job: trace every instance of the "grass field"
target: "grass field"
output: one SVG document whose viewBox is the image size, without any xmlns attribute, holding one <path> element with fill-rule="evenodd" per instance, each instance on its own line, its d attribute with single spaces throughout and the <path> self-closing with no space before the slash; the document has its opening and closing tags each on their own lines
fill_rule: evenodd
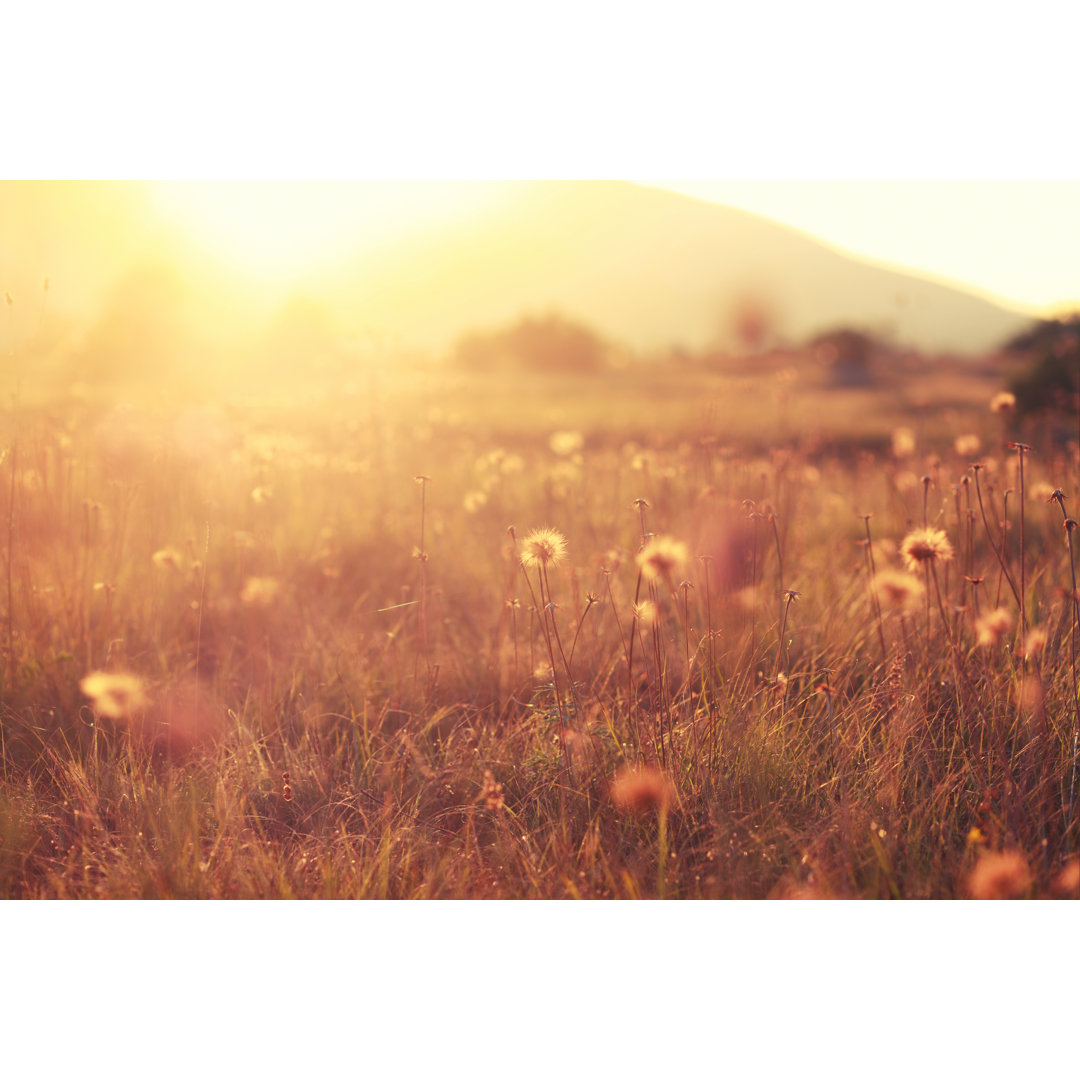
<svg viewBox="0 0 1080 1080">
<path fill-rule="evenodd" d="M 1077 691 L 1080 621 L 1074 572 L 1078 447 L 988 408 L 1004 374 L 988 366 L 926 365 L 875 387 L 836 389 L 810 364 L 757 371 L 634 368 L 590 378 L 470 377 L 429 368 L 274 384 L 225 395 L 26 387 L 10 397 L 2 434 L 3 702 L 0 754 L 0 895 L 9 898 L 548 898 L 1043 897 L 1080 895 Z"/>
</svg>

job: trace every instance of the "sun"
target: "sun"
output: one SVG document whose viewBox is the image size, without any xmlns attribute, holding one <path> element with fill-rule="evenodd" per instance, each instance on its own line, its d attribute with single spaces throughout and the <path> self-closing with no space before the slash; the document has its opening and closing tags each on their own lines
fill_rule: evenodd
<svg viewBox="0 0 1080 1080">
<path fill-rule="evenodd" d="M 485 204 L 491 196 L 490 185 L 464 182 L 402 181 L 162 181 L 150 183 L 150 195 L 160 215 L 181 231 L 188 243 L 215 256 L 242 274 L 255 279 L 283 283 L 295 282 L 425 229 L 454 220 Z"/>
</svg>

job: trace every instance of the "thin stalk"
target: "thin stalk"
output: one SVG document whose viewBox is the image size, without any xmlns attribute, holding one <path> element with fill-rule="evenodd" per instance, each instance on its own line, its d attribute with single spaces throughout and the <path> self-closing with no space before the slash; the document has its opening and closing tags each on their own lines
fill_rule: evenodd
<svg viewBox="0 0 1080 1080">
<path fill-rule="evenodd" d="M 1063 524 L 1066 532 L 1069 550 L 1069 560 L 1072 584 L 1071 603 L 1073 614 L 1073 625 L 1070 635 L 1070 651 L 1072 686 L 1071 701 L 1074 719 L 1073 746 L 1073 758 L 1066 812 L 1065 831 L 1067 837 L 1071 827 L 1075 808 L 1078 773 L 1078 747 L 1080 747 L 1080 684 L 1078 684 L 1077 665 L 1078 639 L 1080 635 L 1080 599 L 1077 594 L 1077 582 L 1073 533 L 1078 523 L 1067 516 L 1064 506 L 1065 495 L 1059 490 L 1055 490 L 1050 498 L 1057 502 L 1063 514 Z"/>
<path fill-rule="evenodd" d="M 972 468 L 974 472 L 977 497 L 987 539 L 998 561 L 1005 579 L 1008 583 L 1019 608 L 1020 604 L 1020 597 L 1012 578 L 1005 564 L 1002 553 L 995 544 L 987 519 L 982 497 L 979 477 L 980 465 L 973 465 Z"/>
<path fill-rule="evenodd" d="M 1025 633 L 1027 628 L 1026 607 L 1026 573 L 1025 512 L 1024 454 L 1031 451 L 1031 447 L 1023 443 L 1018 442 L 1013 444 L 1018 456 L 1019 470 L 1019 502 L 1020 524 L 1020 625 L 1019 629 L 1021 634 Z"/>
<path fill-rule="evenodd" d="M 866 548 L 867 558 L 870 574 L 870 589 L 872 605 L 875 616 L 880 645 L 884 662 L 888 659 L 883 627 L 883 618 L 879 600 L 875 587 L 876 569 L 869 523 L 870 515 L 866 513 L 863 517 L 866 534 Z"/>
</svg>

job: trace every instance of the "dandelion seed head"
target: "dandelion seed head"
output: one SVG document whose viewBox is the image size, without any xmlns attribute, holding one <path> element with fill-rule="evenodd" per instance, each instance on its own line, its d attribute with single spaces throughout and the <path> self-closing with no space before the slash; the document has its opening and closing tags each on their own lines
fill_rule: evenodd
<svg viewBox="0 0 1080 1080">
<path fill-rule="evenodd" d="M 653 626 L 657 621 L 659 616 L 659 612 L 655 603 L 650 600 L 644 600 L 634 606 L 633 612 L 636 619 L 644 626 Z"/>
<path fill-rule="evenodd" d="M 480 490 L 469 491 L 464 497 L 463 502 L 463 507 L 467 513 L 474 514 L 480 510 L 488 501 L 488 496 L 484 491 Z"/>
<path fill-rule="evenodd" d="M 962 457 L 969 458 L 976 456 L 979 452 L 982 444 L 979 436 L 973 433 L 958 435 L 954 442 L 954 447 L 957 454 Z"/>
<path fill-rule="evenodd" d="M 561 456 L 569 456 L 576 453 L 584 447 L 584 436 L 578 431 L 557 431 L 550 436 L 549 445 L 553 452 Z"/>
<path fill-rule="evenodd" d="M 1025 659 L 1030 659 L 1042 653 L 1048 641 L 1048 632 L 1046 627 L 1032 627 L 1028 632 L 1025 638 L 1024 645 L 1024 651 Z"/>
<path fill-rule="evenodd" d="M 1054 879 L 1052 888 L 1055 895 L 1061 897 L 1068 897 L 1075 898 L 1080 892 L 1080 859 L 1074 855 Z"/>
<path fill-rule="evenodd" d="M 97 714 L 117 721 L 128 719 L 145 708 L 148 703 L 141 680 L 136 676 L 125 673 L 112 673 L 97 671 L 85 676 L 80 682 L 80 691 L 90 699 Z"/>
<path fill-rule="evenodd" d="M 637 556 L 637 562 L 643 576 L 650 580 L 662 579 L 670 582 L 676 574 L 686 566 L 689 556 L 686 544 L 666 536 L 653 536 Z"/>
<path fill-rule="evenodd" d="M 566 556 L 567 544 L 565 536 L 558 531 L 550 528 L 535 529 L 524 540 L 522 546 L 521 562 L 526 568 L 557 566 Z"/>
<path fill-rule="evenodd" d="M 503 785 L 497 782 L 491 770 L 485 770 L 479 798 L 485 805 L 488 810 L 493 811 L 501 810 L 504 806 Z"/>
<path fill-rule="evenodd" d="M 967 879 L 967 890 L 972 899 L 988 900 L 1016 899 L 1026 895 L 1031 885 L 1031 874 L 1023 854 L 1015 850 L 998 853 L 987 853 L 981 857 Z"/>
<path fill-rule="evenodd" d="M 274 577 L 248 577 L 239 596 L 243 604 L 251 606 L 268 606 L 275 601 L 280 589 L 280 583 Z"/>
<path fill-rule="evenodd" d="M 909 428 L 905 427 L 899 427 L 892 432 L 892 448 L 894 456 L 899 459 L 909 457 L 914 453 L 916 445 L 915 433 Z"/>
<path fill-rule="evenodd" d="M 943 530 L 932 528 L 921 528 L 913 531 L 906 536 L 901 544 L 900 552 L 907 570 L 914 572 L 927 564 L 949 561 L 954 557 L 954 551 L 950 541 Z"/>
<path fill-rule="evenodd" d="M 154 552 L 151 557 L 154 565 L 161 569 L 181 570 L 183 562 L 183 556 L 176 548 L 168 547 Z"/>
<path fill-rule="evenodd" d="M 610 792 L 613 803 L 620 809 L 635 814 L 642 814 L 667 809 L 673 800 L 675 792 L 671 781 L 665 773 L 654 767 L 627 767 L 620 771 L 611 784 Z"/>
<path fill-rule="evenodd" d="M 1005 608 L 999 607 L 989 612 L 976 620 L 975 625 L 978 644 L 984 647 L 994 647 L 1011 628 L 1013 620 L 1011 612 Z"/>
</svg>

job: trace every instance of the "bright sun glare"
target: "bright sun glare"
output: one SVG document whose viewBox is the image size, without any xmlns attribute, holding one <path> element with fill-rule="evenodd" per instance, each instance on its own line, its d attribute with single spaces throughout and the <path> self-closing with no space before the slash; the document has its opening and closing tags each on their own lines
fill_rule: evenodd
<svg viewBox="0 0 1080 1080">
<path fill-rule="evenodd" d="M 183 232 L 187 240 L 250 276 L 269 281 L 290 282 L 331 267 L 362 250 L 375 249 L 417 231 L 450 222 L 484 204 L 490 196 L 489 185 L 403 181 L 216 181 L 212 182 L 155 182 L 150 193 L 161 212 Z"/>
</svg>

